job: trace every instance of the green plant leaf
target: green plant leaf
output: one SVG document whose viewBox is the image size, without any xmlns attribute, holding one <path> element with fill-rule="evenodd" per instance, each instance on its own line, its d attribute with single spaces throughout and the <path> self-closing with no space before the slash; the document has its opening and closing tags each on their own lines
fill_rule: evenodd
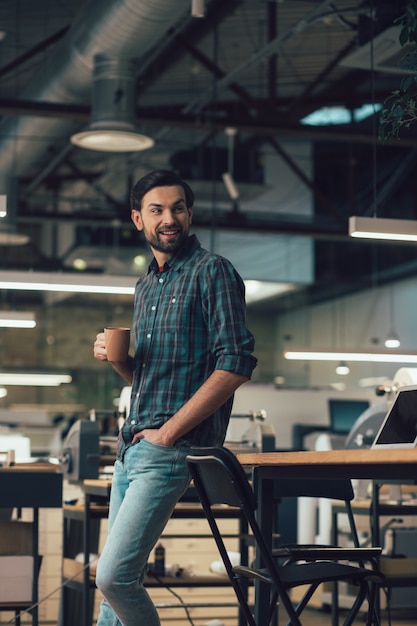
<svg viewBox="0 0 417 626">
<path fill-rule="evenodd" d="M 409 36 L 409 31 L 407 26 L 406 26 L 400 30 L 399 41 L 401 45 L 402 46 L 403 46 L 408 42 Z"/>
</svg>

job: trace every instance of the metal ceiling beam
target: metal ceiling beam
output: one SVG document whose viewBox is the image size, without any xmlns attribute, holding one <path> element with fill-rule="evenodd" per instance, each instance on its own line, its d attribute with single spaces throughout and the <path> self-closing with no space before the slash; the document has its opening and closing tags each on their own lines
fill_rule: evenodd
<svg viewBox="0 0 417 626">
<path fill-rule="evenodd" d="M 175 38 L 178 44 L 182 46 L 195 59 L 213 74 L 216 78 L 220 79 L 226 76 L 226 74 L 220 67 L 197 48 L 190 43 L 185 36 L 181 34 L 177 34 Z M 228 85 L 230 91 L 236 94 L 242 102 L 244 102 L 249 107 L 258 110 L 260 105 L 245 89 L 236 83 L 234 81 Z M 188 107 L 188 105 L 184 109 L 185 113 Z"/>
<path fill-rule="evenodd" d="M 67 32 L 69 30 L 69 26 L 66 26 L 43 41 L 36 45 L 31 48 L 8 64 L 0 68 L 0 78 L 4 77 L 10 72 L 15 69 L 19 67 L 25 62 L 30 59 L 32 60 L 36 55 L 45 50 L 51 45 L 55 43 L 61 39 Z"/>
<path fill-rule="evenodd" d="M 324 0 L 321 3 L 285 32 L 279 35 L 245 61 L 239 66 L 235 68 L 217 82 L 216 87 L 218 92 L 234 83 L 238 77 L 244 74 L 251 68 L 256 66 L 264 60 L 269 58 L 274 54 L 290 39 L 295 36 L 299 35 L 313 22 L 320 16 L 327 7 L 331 4 L 332 0 Z M 191 102 L 186 108 L 186 112 L 199 111 L 212 99 L 212 92 L 208 91 Z"/>
<path fill-rule="evenodd" d="M 311 237 L 320 240 L 352 241 L 348 234 L 347 220 L 343 228 L 332 224 L 315 221 L 293 221 L 288 217 L 271 214 L 254 212 L 235 213 L 229 210 L 221 209 L 215 209 L 216 228 L 220 230 L 232 230 L 236 232 L 251 232 L 288 235 L 295 235 L 305 237 Z M 74 223 L 74 215 L 66 213 L 33 211 L 29 214 L 21 213 L 16 220 L 20 224 L 30 224 L 53 223 L 57 224 Z M 92 225 L 98 227 L 108 227 L 114 228 L 114 220 L 117 215 L 101 212 L 97 212 L 86 217 L 76 216 L 77 225 Z M 212 228 L 212 212 L 198 209 L 198 202 L 193 215 L 193 226 L 201 228 Z M 133 228 L 132 222 L 123 220 L 119 225 L 121 229 Z"/>
<path fill-rule="evenodd" d="M 194 130 L 215 131 L 223 131 L 230 126 L 234 126 L 241 133 L 245 133 L 262 137 L 269 135 L 280 137 L 310 139 L 314 141 L 320 141 L 371 145 L 375 143 L 375 138 L 371 132 L 361 132 L 353 131 L 350 125 L 344 131 L 320 127 L 298 126 L 292 126 L 280 124 L 273 125 L 268 121 L 253 119 L 243 121 L 233 118 L 220 121 L 213 120 L 206 122 L 189 115 L 151 115 L 149 111 L 142 115 L 139 108 L 137 115 L 137 121 L 139 125 L 159 128 L 163 126 Z M 55 117 L 87 123 L 90 119 L 90 107 L 79 105 L 54 104 L 45 102 L 35 102 L 0 98 L 0 115 L 42 117 Z M 389 140 L 383 144 L 387 147 L 408 148 L 417 146 L 417 137 L 408 135 L 398 140 Z"/>
<path fill-rule="evenodd" d="M 290 105 L 290 108 L 297 106 L 306 101 L 309 96 L 315 91 L 339 64 L 341 60 L 347 56 L 357 45 L 356 36 L 345 46 L 317 76 L 300 95 L 293 99 Z"/>
<path fill-rule="evenodd" d="M 337 223 L 341 226 L 345 225 L 345 218 L 341 215 L 332 201 L 321 191 L 317 185 L 312 182 L 290 156 L 273 137 L 268 137 L 268 142 L 281 157 L 288 166 L 305 185 L 323 205 L 326 210 L 334 217 Z"/>
<path fill-rule="evenodd" d="M 223 209 L 215 209 L 216 228 L 220 230 L 231 230 L 235 232 L 251 232 L 313 238 L 317 241 L 345 242 L 358 247 L 376 246 L 397 247 L 416 246 L 413 242 L 368 241 L 352 239 L 348 233 L 348 223 L 341 227 L 334 223 L 321 219 L 302 220 L 296 221 L 285 215 L 269 213 L 249 212 L 241 213 Z M 73 224 L 75 218 L 79 226 L 89 226 L 114 228 L 116 215 L 112 213 L 100 211 L 90 211 L 87 216 L 83 216 L 65 213 L 36 211 L 31 210 L 30 214 L 21 213 L 17 218 L 18 224 L 26 225 L 47 223 L 58 224 L 68 223 Z M 193 215 L 193 227 L 200 228 L 213 228 L 213 216 L 211 211 L 199 209 L 197 202 Z M 134 229 L 133 225 L 129 220 L 121 219 L 118 224 L 119 229 Z"/>
<path fill-rule="evenodd" d="M 269 57 L 267 67 L 267 81 L 268 97 L 271 104 L 275 103 L 277 95 L 277 88 L 278 78 L 277 71 L 278 67 L 277 60 L 277 54 L 275 53 Z M 277 6 L 274 2 L 267 2 L 266 6 L 267 28 L 268 40 L 271 41 L 275 39 L 277 35 L 277 15 L 278 11 Z"/>
<path fill-rule="evenodd" d="M 93 181 L 88 178 L 75 164 L 69 157 L 70 156 L 66 155 L 64 161 L 67 166 L 71 171 L 75 173 L 78 178 L 82 180 L 100 196 L 102 197 L 112 206 L 119 212 L 124 211 L 125 209 L 125 205 L 119 202 L 99 185 Z"/>
</svg>

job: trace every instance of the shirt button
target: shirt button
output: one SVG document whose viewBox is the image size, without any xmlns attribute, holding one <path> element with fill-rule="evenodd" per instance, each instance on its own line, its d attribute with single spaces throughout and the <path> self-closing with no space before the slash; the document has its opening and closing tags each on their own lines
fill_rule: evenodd
<svg viewBox="0 0 417 626">
<path fill-rule="evenodd" d="M 176 297 L 172 298 L 172 303 L 175 303 L 176 302 L 176 298 L 174 298 Z"/>
<path fill-rule="evenodd" d="M 151 339 L 151 335 L 149 332 L 147 335 L 148 340 L 150 337 Z"/>
<path fill-rule="evenodd" d="M 164 279 L 163 278 L 159 278 L 159 283 L 163 283 L 164 281 Z"/>
<path fill-rule="evenodd" d="M 136 421 L 135 420 L 131 420 L 130 424 L 131 423 L 133 425 L 137 424 L 136 423 Z"/>
<path fill-rule="evenodd" d="M 152 306 L 151 309 L 152 311 L 156 310 L 156 306 Z"/>
</svg>

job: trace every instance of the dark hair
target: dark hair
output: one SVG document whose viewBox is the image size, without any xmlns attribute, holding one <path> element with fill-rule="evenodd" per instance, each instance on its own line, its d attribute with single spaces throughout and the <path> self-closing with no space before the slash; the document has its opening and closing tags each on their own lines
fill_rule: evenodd
<svg viewBox="0 0 417 626">
<path fill-rule="evenodd" d="M 194 203 L 194 193 L 188 184 L 176 174 L 174 172 L 167 170 L 154 170 L 143 177 L 133 186 L 131 193 L 131 208 L 134 210 L 141 211 L 141 203 L 145 194 L 153 188 L 165 186 L 181 186 L 184 190 L 187 208 L 191 208 Z"/>
</svg>

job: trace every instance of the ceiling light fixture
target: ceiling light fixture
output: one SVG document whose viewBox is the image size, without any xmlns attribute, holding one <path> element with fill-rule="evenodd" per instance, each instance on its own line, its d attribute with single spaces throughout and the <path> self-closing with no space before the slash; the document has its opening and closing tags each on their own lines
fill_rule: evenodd
<svg viewBox="0 0 417 626">
<path fill-rule="evenodd" d="M 0 314 L 0 327 L 17 328 L 34 328 L 36 325 L 35 315 L 33 312 L 11 311 L 2 311 Z"/>
<path fill-rule="evenodd" d="M 343 376 L 347 375 L 350 373 L 350 369 L 346 362 L 342 361 L 337 365 L 335 370 L 336 374 Z"/>
<path fill-rule="evenodd" d="M 394 293 L 394 288 L 392 285 L 389 289 L 389 328 L 390 330 L 384 344 L 386 348 L 394 349 L 400 347 L 401 343 L 398 335 L 395 330 L 395 326 Z"/>
<path fill-rule="evenodd" d="M 223 181 L 230 197 L 234 201 L 238 200 L 240 195 L 233 176 L 234 170 L 234 147 L 235 139 L 237 132 L 236 128 L 232 127 L 228 127 L 224 130 L 227 137 L 228 149 L 228 171 L 222 174 Z"/>
<path fill-rule="evenodd" d="M 278 283 L 246 279 L 244 280 L 246 296 L 246 303 L 247 305 L 264 300 L 275 297 L 282 294 L 297 290 L 297 285 L 290 283 Z"/>
<path fill-rule="evenodd" d="M 371 77 L 372 104 L 374 108 L 374 114 L 372 118 L 372 128 L 374 141 L 372 145 L 373 193 L 373 203 L 372 201 L 373 216 L 369 217 L 353 216 L 349 218 L 349 236 L 356 238 L 406 242 L 406 241 L 417 242 L 417 221 L 413 220 L 407 220 L 384 218 L 377 217 L 378 213 L 377 172 L 377 146 L 376 118 L 377 106 L 375 100 L 375 51 L 378 50 L 379 42 L 376 37 L 374 42 L 373 24 L 371 19 L 370 28 L 370 43 L 369 45 Z"/>
<path fill-rule="evenodd" d="M 399 338 L 397 334 L 393 331 L 391 331 L 387 337 L 384 344 L 386 348 L 395 349 L 395 348 L 399 348 L 401 343 Z"/>
<path fill-rule="evenodd" d="M 134 289 L 137 278 L 134 276 L 127 277 L 117 276 L 86 274 L 72 274 L 40 272 L 32 272 L 4 271 L 0 272 L 0 289 L 11 290 L 56 292 L 100 294 L 134 295 Z"/>
<path fill-rule="evenodd" d="M 349 236 L 356 238 L 361 238 L 381 240 L 404 241 L 417 242 L 417 220 L 406 220 L 386 218 L 370 217 L 363 217 L 353 216 L 349 218 Z"/>
<path fill-rule="evenodd" d="M 201 18 L 205 17 L 205 0 L 192 0 L 191 5 L 191 13 L 192 17 Z"/>
<path fill-rule="evenodd" d="M 284 357 L 289 360 L 318 361 L 338 361 L 361 362 L 375 362 L 398 363 L 417 363 L 417 351 L 385 351 L 381 350 L 377 351 L 362 351 L 358 350 L 346 351 L 311 349 L 293 349 L 284 352 Z"/>
<path fill-rule="evenodd" d="M 223 181 L 228 193 L 230 197 L 230 199 L 235 200 L 239 199 L 239 195 L 240 195 L 235 182 L 232 175 L 228 172 L 222 174 Z"/>
<path fill-rule="evenodd" d="M 67 384 L 72 382 L 72 377 L 68 374 L 37 373 L 32 373 L 4 372 L 0 374 L 0 385 L 5 386 L 58 386 L 62 384 Z"/>
<path fill-rule="evenodd" d="M 87 274 L 35 272 L 6 271 L 0 271 L 0 290 L 7 290 L 36 291 L 49 292 L 76 293 L 120 295 L 133 295 L 137 278 L 136 274 L 131 276 Z M 251 280 L 245 280 L 246 296 L 246 303 L 251 303 L 297 289 L 297 285 L 286 283 L 273 283 Z"/>
<path fill-rule="evenodd" d="M 0 245 L 10 246 L 25 245 L 29 240 L 29 236 L 18 232 L 16 225 L 16 204 L 15 200 L 16 196 L 15 187 L 15 180 L 11 183 L 9 182 L 10 187 L 7 193 L 0 194 Z"/>
<path fill-rule="evenodd" d="M 87 130 L 74 134 L 71 138 L 71 143 L 79 147 L 92 150 L 112 152 L 120 152 L 141 151 L 151 148 L 154 144 L 154 139 L 139 133 L 135 125 L 136 77 L 136 66 L 133 60 L 124 58 L 110 58 L 102 54 L 97 54 L 94 61 L 92 104 L 92 121 Z"/>
</svg>

